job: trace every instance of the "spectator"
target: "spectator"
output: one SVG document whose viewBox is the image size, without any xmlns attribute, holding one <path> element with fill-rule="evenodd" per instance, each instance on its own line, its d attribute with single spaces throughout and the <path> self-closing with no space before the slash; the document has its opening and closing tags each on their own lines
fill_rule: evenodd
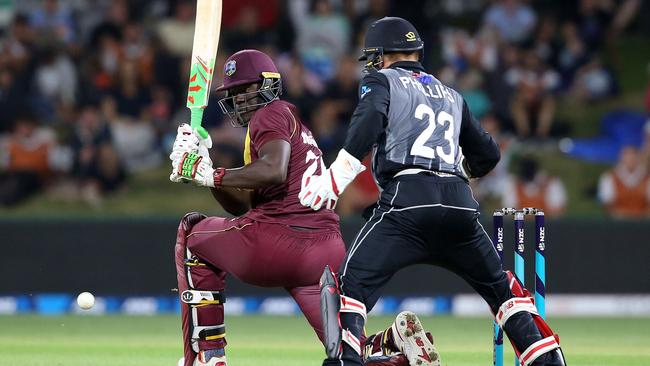
<svg viewBox="0 0 650 366">
<path fill-rule="evenodd" d="M 360 77 L 360 72 L 356 58 L 344 57 L 339 62 L 338 68 L 335 78 L 330 81 L 327 85 L 323 97 L 335 103 L 335 106 L 338 112 L 338 118 L 342 121 L 349 121 L 351 117 L 358 100 L 358 84 Z"/>
<path fill-rule="evenodd" d="M 292 0 L 289 4 L 291 14 L 298 36 L 296 47 L 298 53 L 303 63 L 307 69 L 317 75 L 323 80 L 329 80 L 334 76 L 338 60 L 349 50 L 349 41 L 350 27 L 348 19 L 342 14 L 334 11 L 333 6 L 329 0 L 313 0 L 309 1 L 297 0 Z"/>
<path fill-rule="evenodd" d="M 606 207 L 609 214 L 614 217 L 619 218 L 638 218 L 650 216 L 650 176 L 640 153 L 639 149 L 633 146 L 626 146 L 621 150 L 618 163 L 614 168 L 604 173 L 600 178 L 598 188 L 598 198 Z"/>
<path fill-rule="evenodd" d="M 370 24 L 375 21 L 389 15 L 389 0 L 369 0 L 365 11 L 354 18 L 353 25 L 353 29 L 351 43 L 353 45 L 363 45 L 363 35 Z"/>
<path fill-rule="evenodd" d="M 537 17 L 534 11 L 531 7 L 519 0 L 498 0 L 488 8 L 484 16 L 483 21 L 484 26 L 490 28 L 494 28 L 502 40 L 511 43 L 521 43 L 529 38 L 536 25 Z"/>
<path fill-rule="evenodd" d="M 190 57 L 192 52 L 193 38 L 195 22 L 195 11 L 194 2 L 190 0 L 181 0 L 176 3 L 174 18 L 161 20 L 158 25 L 158 34 L 166 47 L 173 55 L 181 57 Z"/>
<path fill-rule="evenodd" d="M 117 83 L 118 82 L 117 88 L 113 93 L 116 101 L 119 114 L 134 119 L 140 119 L 145 108 L 151 101 L 150 91 L 147 87 L 143 86 L 137 70 L 137 65 L 132 61 L 125 61 L 120 64 Z"/>
<path fill-rule="evenodd" d="M 74 63 L 66 54 L 52 47 L 47 47 L 39 58 L 40 64 L 36 67 L 34 79 L 37 94 L 40 104 L 40 112 L 45 116 L 50 116 L 49 119 L 60 105 L 67 106 L 73 105 L 76 99 L 77 83 L 77 75 Z"/>
<path fill-rule="evenodd" d="M 511 109 L 518 137 L 527 138 L 533 136 L 541 138 L 548 137 L 555 114 L 556 106 L 556 100 L 553 93 L 559 85 L 559 77 L 557 73 L 544 65 L 534 51 L 527 51 L 521 65 L 510 69 L 506 74 L 506 79 L 515 91 L 511 100 Z"/>
<path fill-rule="evenodd" d="M 645 97 L 645 106 L 646 112 L 650 113 L 650 82 L 648 82 L 648 84 Z M 650 62 L 647 66 L 647 71 L 649 77 L 650 75 Z"/>
<path fill-rule="evenodd" d="M 159 145 L 156 131 L 151 121 L 127 116 L 120 114 L 116 101 L 110 97 L 105 97 L 101 103 L 101 118 L 110 124 L 110 133 L 112 144 L 121 164 L 127 172 L 132 173 L 147 170 L 159 166 L 162 160 L 162 155 L 158 149 Z"/>
<path fill-rule="evenodd" d="M 477 200 L 491 199 L 497 199 L 501 200 L 504 194 L 508 194 L 511 192 L 505 192 L 504 189 L 510 178 L 508 172 L 508 166 L 510 163 L 512 152 L 513 139 L 501 130 L 500 123 L 496 116 L 491 113 L 487 113 L 480 121 L 483 128 L 492 136 L 499 146 L 501 154 L 501 158 L 499 162 L 489 174 L 477 180 L 473 180 L 470 182 L 475 196 Z"/>
<path fill-rule="evenodd" d="M 557 61 L 557 53 L 558 55 L 560 45 L 558 40 L 557 33 L 558 29 L 556 19 L 550 17 L 546 17 L 541 22 L 536 33 L 535 44 L 535 49 L 537 54 L 542 61 L 543 62 L 548 65 L 555 65 Z"/>
<path fill-rule="evenodd" d="M 30 24 L 45 38 L 54 36 L 56 40 L 69 44 L 76 41 L 76 25 L 71 10 L 64 5 L 60 4 L 58 0 L 42 0 L 42 7 L 37 7 L 33 9 L 30 15 Z"/>
<path fill-rule="evenodd" d="M 258 49 L 272 41 L 271 36 L 273 33 L 260 28 L 259 23 L 259 10 L 251 6 L 241 8 L 239 14 L 239 19 L 234 28 L 224 30 L 224 43 L 228 49 Z"/>
<path fill-rule="evenodd" d="M 602 100 L 615 95 L 615 84 L 612 72 L 603 65 L 599 57 L 595 57 L 588 63 L 579 69 L 577 73 L 571 88 L 571 93 L 573 97 L 580 101 L 592 102 Z"/>
<path fill-rule="evenodd" d="M 581 38 L 590 49 L 595 49 L 600 48 L 603 44 L 606 32 L 614 16 L 614 4 L 612 1 L 592 0 L 580 0 L 578 8 L 578 13 L 577 24 Z"/>
<path fill-rule="evenodd" d="M 82 106 L 75 130 L 72 143 L 75 159 L 73 174 L 77 177 L 82 199 L 92 206 L 101 206 L 103 194 L 119 188 L 126 178 L 123 167 L 118 160 L 116 151 L 113 146 L 113 137 L 108 124 L 102 118 L 97 105 L 91 104 Z"/>
<path fill-rule="evenodd" d="M 471 112 L 477 119 L 481 119 L 491 108 L 491 103 L 488 97 L 481 87 L 483 82 L 483 78 L 479 71 L 475 69 L 471 69 L 461 76 L 458 83 L 458 90 L 464 98 Z"/>
<path fill-rule="evenodd" d="M 573 81 L 574 76 L 578 69 L 589 60 L 589 55 L 587 51 L 587 47 L 579 36 L 576 26 L 572 23 L 565 23 L 562 28 L 562 45 L 558 55 L 558 60 L 557 60 L 559 71 L 562 77 L 562 89 L 568 90 Z"/>
<path fill-rule="evenodd" d="M 344 143 L 347 130 L 338 118 L 338 110 L 336 102 L 325 100 L 311 113 L 310 128 L 323 154 L 323 159 L 328 163 L 334 161 L 340 148 Z"/>
<path fill-rule="evenodd" d="M 525 157 L 519 161 L 516 176 L 510 178 L 506 183 L 503 192 L 502 207 L 533 207 L 542 209 L 548 217 L 552 217 L 562 215 L 566 207 L 567 197 L 565 186 L 559 178 L 550 176 L 540 169 L 537 161 L 533 158 Z"/>
<path fill-rule="evenodd" d="M 318 104 L 318 94 L 322 93 L 323 86 L 321 82 L 314 76 L 306 71 L 300 61 L 294 57 L 286 60 L 279 62 L 280 71 L 283 77 L 283 86 L 285 89 L 284 99 L 296 105 L 300 112 L 301 116 L 307 119 Z"/>
<path fill-rule="evenodd" d="M 34 194 L 43 187 L 52 172 L 50 166 L 50 153 L 56 142 L 54 134 L 50 129 L 39 127 L 36 118 L 25 111 L 15 118 L 12 132 L 4 142 L 0 157 L 3 157 L 0 172 L 0 205 L 15 205 Z"/>
<path fill-rule="evenodd" d="M 643 154 L 645 163 L 647 169 L 650 169 L 650 118 L 649 118 L 646 123 L 644 127 L 644 131 Z"/>
</svg>

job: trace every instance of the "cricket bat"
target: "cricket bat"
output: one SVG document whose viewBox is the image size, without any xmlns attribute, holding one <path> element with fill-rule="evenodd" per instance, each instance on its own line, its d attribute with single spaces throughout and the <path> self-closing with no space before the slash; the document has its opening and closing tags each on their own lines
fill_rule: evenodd
<svg viewBox="0 0 650 366">
<path fill-rule="evenodd" d="M 214 68 L 220 33 L 222 10 L 222 0 L 197 0 L 195 29 L 194 32 L 190 74 L 188 90 L 187 106 L 191 112 L 190 126 L 194 129 L 204 138 L 208 136 L 207 131 L 201 126 L 203 113 L 208 103 L 211 84 L 213 78 Z"/>
</svg>

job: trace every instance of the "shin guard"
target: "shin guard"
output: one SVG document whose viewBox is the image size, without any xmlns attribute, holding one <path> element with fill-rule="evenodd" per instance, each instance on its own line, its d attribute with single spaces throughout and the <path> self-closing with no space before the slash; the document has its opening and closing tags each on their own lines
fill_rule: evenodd
<svg viewBox="0 0 650 366">
<path fill-rule="evenodd" d="M 346 345 L 360 357 L 362 349 L 363 326 L 366 320 L 366 309 L 363 303 L 355 299 L 340 294 L 336 277 L 331 271 L 328 265 L 326 267 L 320 281 L 321 311 L 323 322 L 326 355 L 330 359 L 340 358 L 344 350 L 344 345 Z"/>
<path fill-rule="evenodd" d="M 529 313 L 541 337 L 521 350 L 515 343 L 517 335 L 511 329 L 508 335 L 510 339 L 516 354 L 523 366 L 531 365 L 542 355 L 558 350 L 558 354 L 561 355 L 559 340 L 559 336 L 553 332 L 544 319 L 539 315 L 530 292 L 524 288 L 519 280 L 510 271 L 506 271 L 508 278 L 510 289 L 514 297 L 505 301 L 500 307 L 495 317 L 496 321 L 502 329 L 506 330 L 506 324 L 510 318 L 521 312 Z M 559 365 L 564 364 L 562 356 L 562 363 L 558 362 Z"/>
<path fill-rule="evenodd" d="M 205 218 L 205 216 L 197 213 L 186 214 L 178 227 L 175 256 L 179 294 L 180 294 L 184 343 L 184 366 L 192 366 L 199 351 L 209 349 L 224 348 L 226 344 L 225 334 L 223 302 L 225 301 L 224 289 L 225 285 L 225 273 L 209 266 L 191 253 L 187 245 L 187 237 L 193 226 Z"/>
</svg>

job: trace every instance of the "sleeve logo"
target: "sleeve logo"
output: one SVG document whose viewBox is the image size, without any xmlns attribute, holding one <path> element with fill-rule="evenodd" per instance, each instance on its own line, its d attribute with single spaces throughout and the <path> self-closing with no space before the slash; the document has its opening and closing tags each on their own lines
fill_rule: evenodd
<svg viewBox="0 0 650 366">
<path fill-rule="evenodd" d="M 363 85 L 360 90 L 360 97 L 362 98 L 368 93 L 372 90 L 371 89 L 369 86 Z"/>
</svg>

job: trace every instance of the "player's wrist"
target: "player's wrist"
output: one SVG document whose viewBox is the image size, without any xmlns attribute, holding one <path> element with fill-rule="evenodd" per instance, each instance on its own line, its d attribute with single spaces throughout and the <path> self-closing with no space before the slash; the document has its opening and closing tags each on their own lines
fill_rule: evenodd
<svg viewBox="0 0 650 366">
<path fill-rule="evenodd" d="M 338 154 L 336 159 L 329 168 L 333 181 L 333 185 L 336 184 L 337 194 L 342 193 L 347 186 L 354 180 L 357 175 L 365 170 L 365 168 L 359 159 L 348 153 L 345 149 L 341 149 Z"/>
<path fill-rule="evenodd" d="M 226 173 L 226 169 L 222 167 L 219 167 L 214 170 L 213 175 L 213 186 L 214 188 L 221 187 L 223 178 L 224 177 Z"/>
</svg>

